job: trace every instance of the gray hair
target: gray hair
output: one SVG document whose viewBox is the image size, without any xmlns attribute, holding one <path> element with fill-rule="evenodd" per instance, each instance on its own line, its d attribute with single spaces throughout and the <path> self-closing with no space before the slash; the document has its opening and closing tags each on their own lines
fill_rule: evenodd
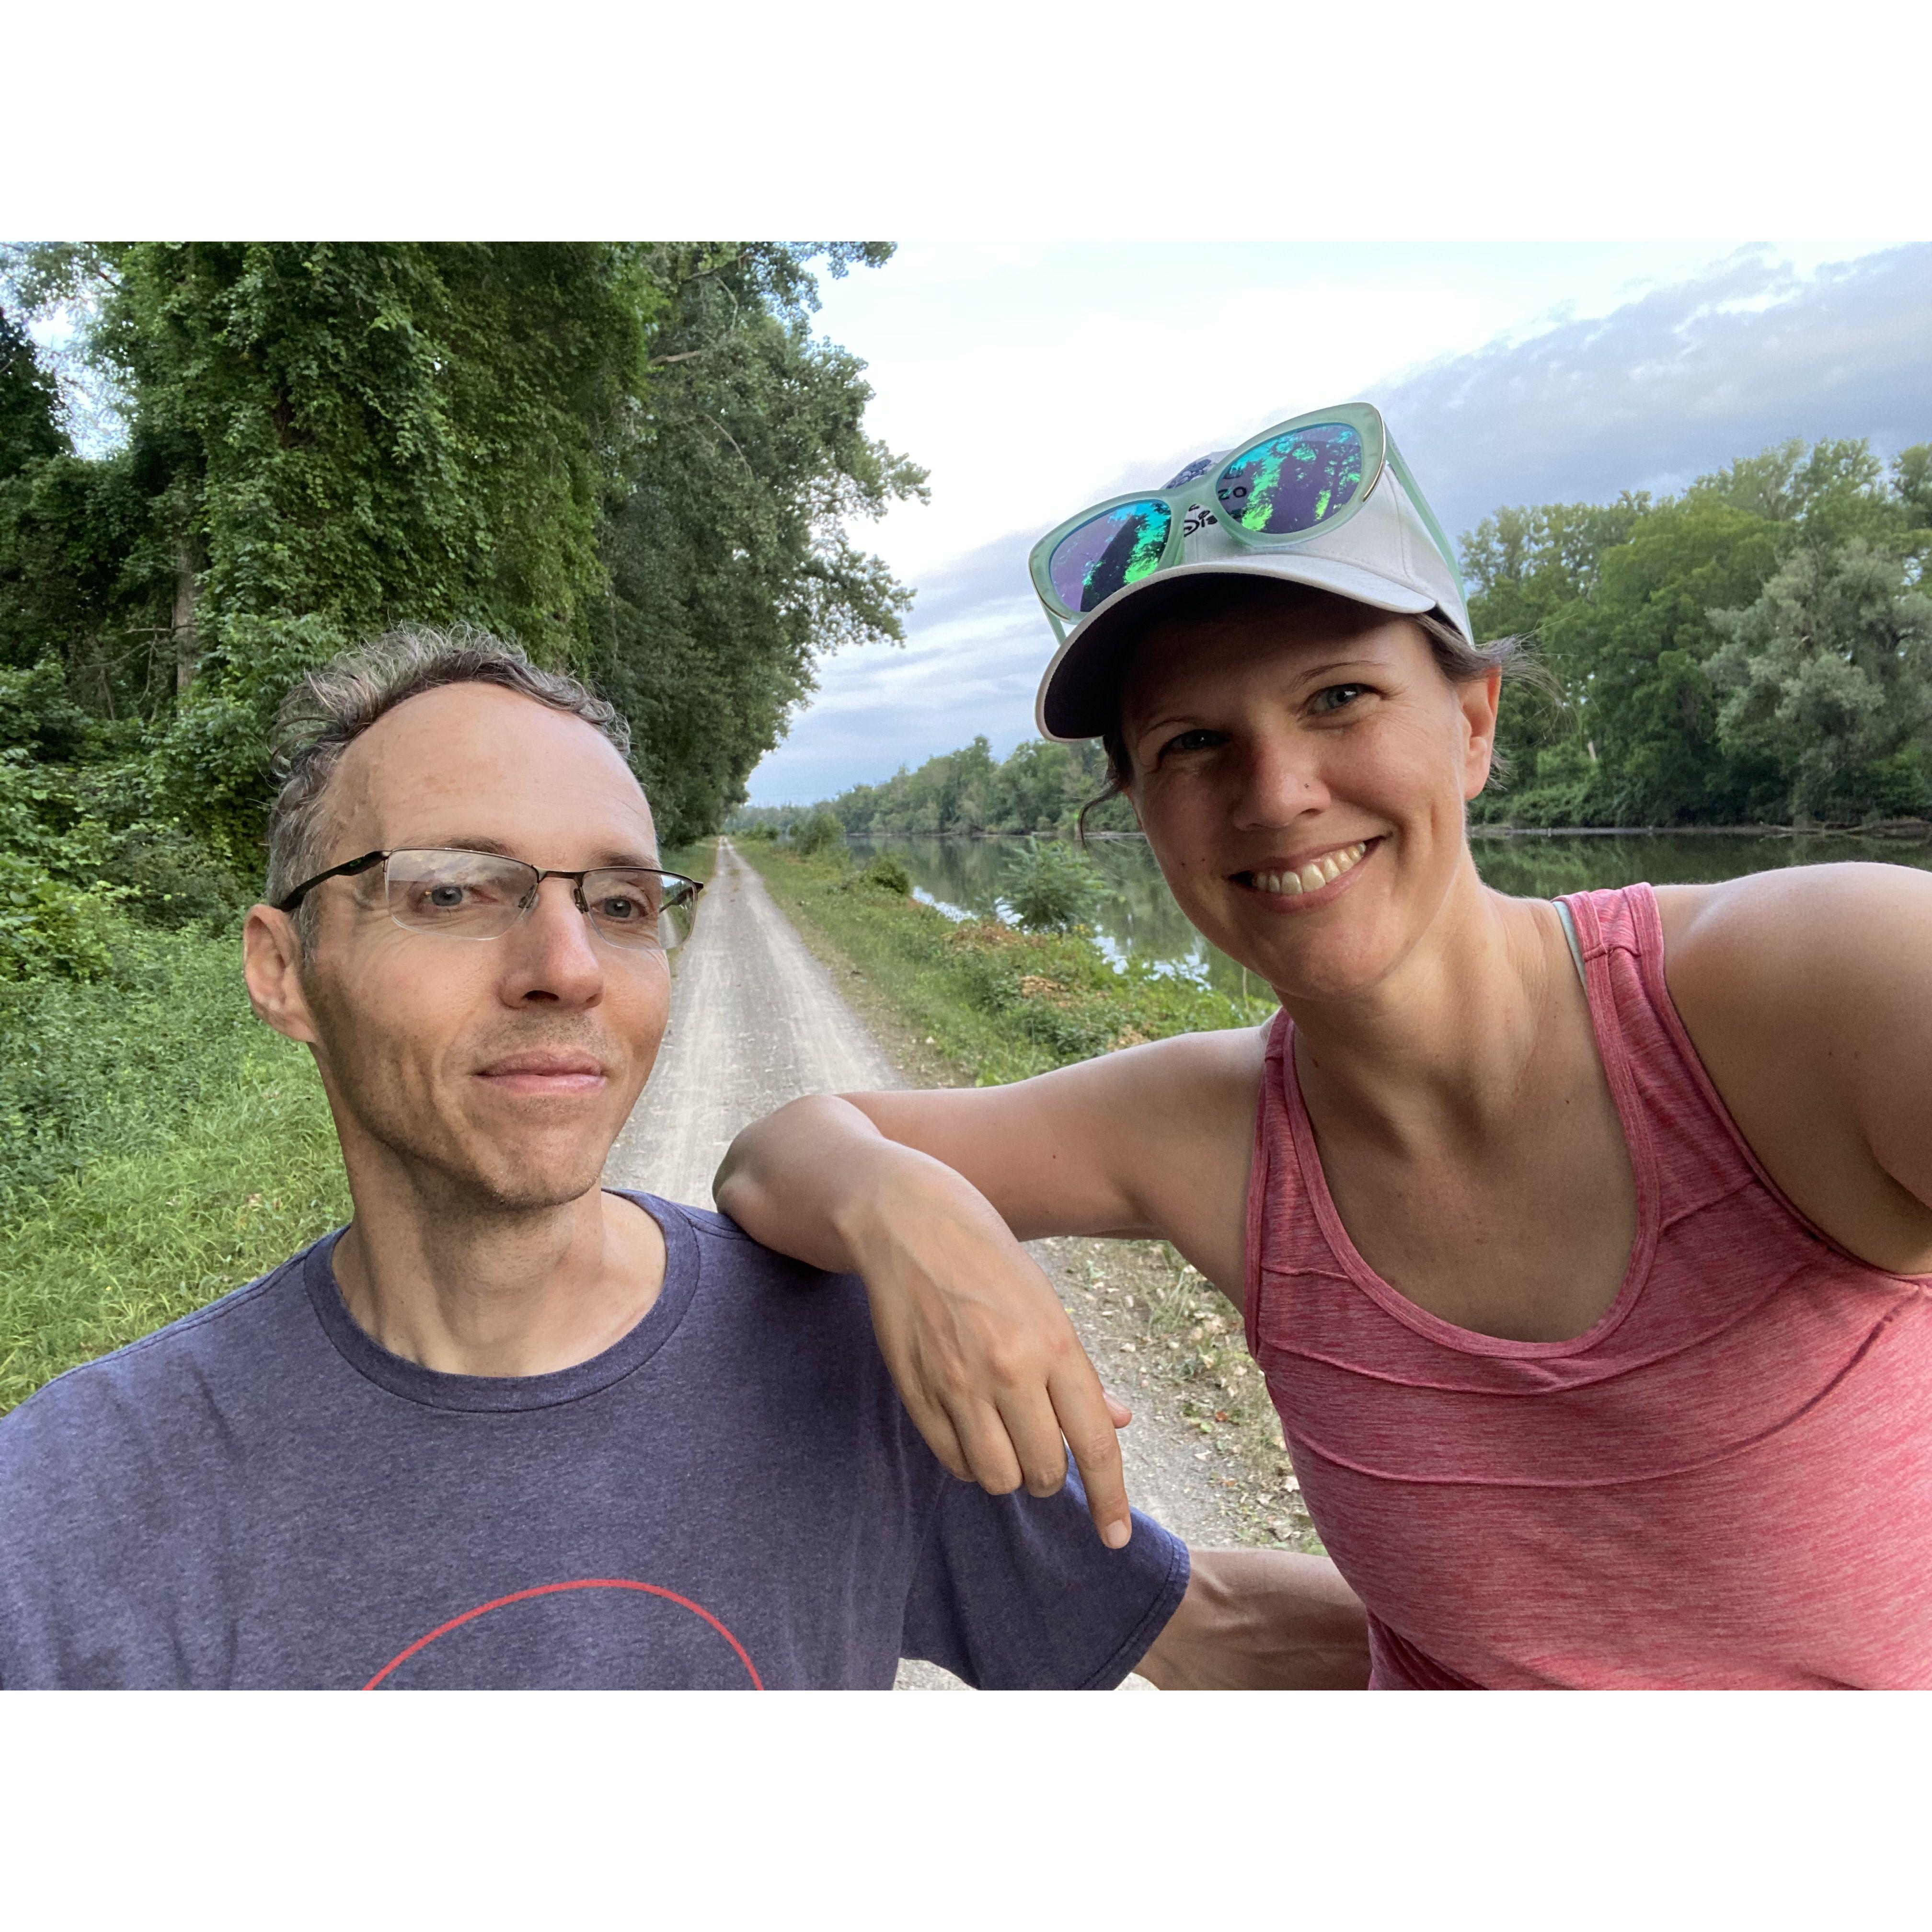
<svg viewBox="0 0 1932 1932">
<path fill-rule="evenodd" d="M 326 866 L 326 796 L 330 781 L 348 747 L 387 713 L 410 698 L 442 686 L 470 682 L 492 684 L 584 721 L 597 730 L 628 760 L 631 748 L 628 725 L 614 707 L 571 675 L 534 666 L 520 650 L 479 629 L 462 625 L 446 630 L 413 626 L 394 630 L 305 675 L 287 694 L 277 715 L 273 771 L 280 783 L 268 816 L 266 900 L 273 905 Z M 296 913 L 297 930 L 305 946 L 312 937 L 312 898 Z"/>
</svg>

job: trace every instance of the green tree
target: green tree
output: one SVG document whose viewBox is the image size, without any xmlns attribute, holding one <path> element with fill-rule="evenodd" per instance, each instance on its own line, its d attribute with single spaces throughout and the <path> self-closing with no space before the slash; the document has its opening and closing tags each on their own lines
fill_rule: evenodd
<svg viewBox="0 0 1932 1932">
<path fill-rule="evenodd" d="M 814 662 L 826 651 L 869 641 L 898 641 L 910 594 L 849 538 L 848 521 L 877 516 L 894 500 L 924 494 L 924 472 L 863 434 L 862 413 L 871 394 L 859 360 L 810 332 L 817 298 L 808 263 L 823 255 L 834 274 L 884 257 L 878 245 L 820 248 L 739 244 L 659 248 L 649 257 L 652 275 L 668 294 L 652 346 L 655 374 L 648 422 L 629 491 L 604 532 L 610 591 L 592 616 L 591 663 L 598 680 L 633 721 L 642 775 L 670 843 L 712 830 L 744 796 L 744 781 L 814 684 Z"/>
<path fill-rule="evenodd" d="M 308 664 L 398 622 L 467 620 L 514 638 L 541 659 L 588 668 L 632 715 L 638 763 L 671 841 L 712 830 L 811 684 L 815 657 L 844 643 L 896 637 L 908 593 L 846 538 L 845 522 L 921 488 L 920 472 L 863 435 L 861 364 L 810 332 L 817 273 L 884 260 L 885 244 L 208 244 L 44 248 L 14 252 L 10 280 L 28 299 L 88 316 L 81 346 L 121 398 L 128 437 L 109 459 L 87 460 L 48 442 L 52 395 L 31 357 L 7 358 L 0 401 L 35 426 L 20 474 L 0 483 L 0 661 L 26 665 L 58 655 L 75 694 L 109 718 L 130 713 L 154 727 L 159 796 L 238 867 L 252 864 L 268 791 L 266 726 L 282 692 Z"/>
<path fill-rule="evenodd" d="M 37 362 L 30 338 L 3 308 L 0 308 L 0 481 L 12 477 L 30 462 L 54 455 L 67 447 L 67 441 L 56 422 L 57 398 L 54 385 Z"/>
<path fill-rule="evenodd" d="M 1738 819 L 1754 815 L 1761 775 L 1730 765 L 1717 741 L 1716 697 L 1704 667 L 1720 641 L 1706 613 L 1753 598 L 1778 563 L 1779 530 L 1764 519 L 1714 497 L 1687 497 L 1652 507 L 1634 524 L 1629 538 L 1604 554 L 1594 594 L 1553 609 L 1539 628 L 1548 662 L 1566 692 L 1593 769 L 1594 800 L 1610 822 L 1634 824 Z"/>
<path fill-rule="evenodd" d="M 1799 819 L 1842 820 L 1898 815 L 1932 809 L 1932 761 L 1926 755 L 1932 712 L 1932 597 L 1914 580 L 1904 558 L 1856 537 L 1837 548 L 1800 546 L 1746 608 L 1712 611 L 1710 622 L 1725 641 L 1708 663 L 1712 682 L 1724 694 L 1717 724 L 1725 746 L 1772 766 L 1787 791 L 1791 812 Z"/>
</svg>

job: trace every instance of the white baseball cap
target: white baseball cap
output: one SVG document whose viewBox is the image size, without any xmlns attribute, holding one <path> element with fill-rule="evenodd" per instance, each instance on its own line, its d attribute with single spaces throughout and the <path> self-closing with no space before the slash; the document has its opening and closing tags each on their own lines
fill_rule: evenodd
<svg viewBox="0 0 1932 1932">
<path fill-rule="evenodd" d="M 1302 584 L 1379 610 L 1416 616 L 1433 615 L 1473 646 L 1473 634 L 1458 574 L 1432 531 L 1433 516 L 1413 497 L 1395 461 L 1385 462 L 1360 507 L 1332 528 L 1320 527 L 1285 548 L 1258 549 L 1229 536 L 1206 502 L 1186 508 L 1180 561 L 1123 586 L 1077 620 L 1046 669 L 1038 691 L 1035 718 L 1042 736 L 1066 743 L 1098 736 L 1113 721 L 1120 674 L 1128 648 L 1153 619 L 1186 602 L 1195 581 L 1204 577 L 1251 576 Z M 1198 478 L 1204 478 L 1203 496 L 1212 496 L 1215 472 L 1232 452 L 1222 450 L 1190 463 L 1161 493 L 1172 495 Z"/>
</svg>

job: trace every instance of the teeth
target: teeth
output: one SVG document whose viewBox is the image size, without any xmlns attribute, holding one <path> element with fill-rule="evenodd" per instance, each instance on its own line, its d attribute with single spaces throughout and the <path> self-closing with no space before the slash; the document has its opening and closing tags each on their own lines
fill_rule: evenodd
<svg viewBox="0 0 1932 1932">
<path fill-rule="evenodd" d="M 1367 842 L 1360 842 L 1310 863 L 1297 872 L 1259 872 L 1252 875 L 1256 888 L 1266 893 L 1291 897 L 1317 890 L 1350 871 L 1365 855 Z"/>
</svg>

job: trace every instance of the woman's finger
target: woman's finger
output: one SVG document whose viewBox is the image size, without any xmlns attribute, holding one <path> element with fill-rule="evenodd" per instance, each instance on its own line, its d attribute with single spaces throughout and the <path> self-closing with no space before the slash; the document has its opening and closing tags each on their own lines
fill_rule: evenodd
<svg viewBox="0 0 1932 1932">
<path fill-rule="evenodd" d="M 1064 1484 L 1066 1472 L 1066 1452 L 1059 1420 L 1043 1382 L 1002 1393 L 997 1406 L 1030 1495 L 1041 1498 L 1056 1494 Z"/>
<path fill-rule="evenodd" d="M 962 1452 L 970 1478 L 991 1495 L 1006 1495 L 1023 1486 L 1023 1472 L 999 1410 L 984 1402 L 967 1402 L 947 1412 Z"/>
<path fill-rule="evenodd" d="M 964 1480 L 974 1480 L 972 1467 L 950 1418 L 944 1407 L 932 1400 L 907 1394 L 901 1396 L 905 1408 L 934 1457 L 956 1478 Z"/>
<path fill-rule="evenodd" d="M 1056 1372 L 1047 1388 L 1060 1430 L 1079 1470 L 1091 1518 L 1104 1543 L 1114 1548 L 1124 1547 L 1131 1537 L 1131 1520 L 1114 1410 L 1128 1414 L 1107 1396 L 1084 1352 L 1078 1350 Z"/>
</svg>

